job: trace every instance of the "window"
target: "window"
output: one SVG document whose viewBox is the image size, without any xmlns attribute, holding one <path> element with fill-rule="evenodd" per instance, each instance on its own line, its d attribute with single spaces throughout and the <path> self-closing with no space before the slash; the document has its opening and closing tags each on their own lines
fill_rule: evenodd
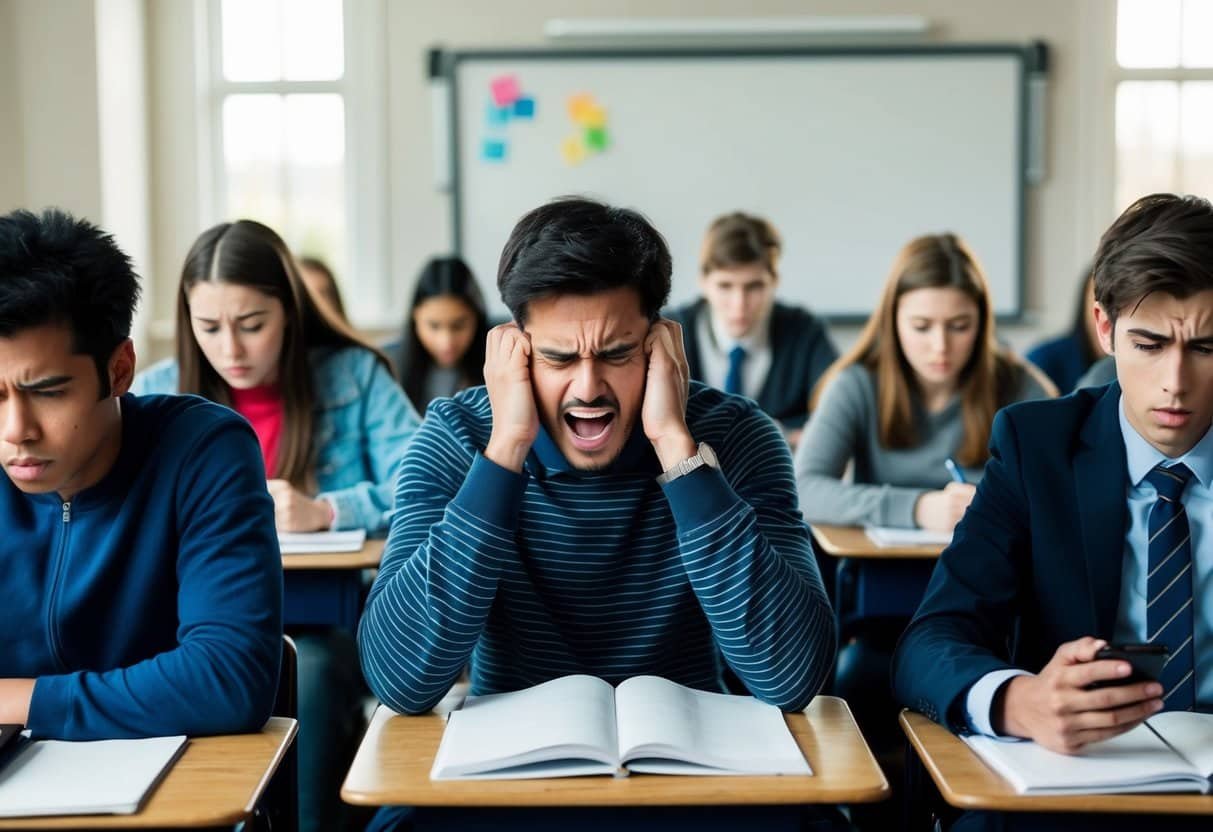
<svg viewBox="0 0 1213 832">
<path fill-rule="evenodd" d="M 1213 196 L 1213 0 L 1117 0 L 1116 43 L 1117 80 L 1115 101 L 1116 205 L 1118 212 L 1143 194 L 1165 191 Z"/>
<path fill-rule="evenodd" d="M 381 250 L 374 238 L 382 223 L 360 221 L 360 212 L 382 206 L 382 178 L 376 165 L 383 140 L 373 133 L 377 119 L 360 117 L 380 80 L 366 69 L 374 66 L 374 57 L 359 59 L 357 51 L 375 53 L 375 38 L 368 43 L 359 37 L 374 26 L 374 3 L 349 0 L 209 0 L 210 32 L 209 114 L 212 186 L 209 215 L 216 221 L 244 218 L 259 220 L 277 231 L 296 254 L 321 257 L 334 269 L 351 315 L 366 324 L 377 325 L 376 310 L 391 308 L 391 297 L 384 297 L 384 262 L 372 262 L 367 253 Z"/>
</svg>

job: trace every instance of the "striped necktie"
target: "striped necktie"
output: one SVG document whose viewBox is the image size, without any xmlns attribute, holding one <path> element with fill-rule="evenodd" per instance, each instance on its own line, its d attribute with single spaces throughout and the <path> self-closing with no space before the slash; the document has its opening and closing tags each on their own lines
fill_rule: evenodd
<svg viewBox="0 0 1213 832">
<path fill-rule="evenodd" d="M 742 394 L 742 368 L 747 355 L 745 348 L 737 344 L 730 351 L 728 355 L 729 363 L 724 385 L 724 392 L 732 394 Z"/>
<path fill-rule="evenodd" d="M 1149 513 L 1148 526 L 1147 621 L 1148 642 L 1167 646 L 1170 654 L 1159 681 L 1164 688 L 1164 710 L 1190 710 L 1195 702 L 1196 681 L 1193 637 L 1194 629 L 1192 558 L 1189 523 L 1181 497 L 1192 475 L 1186 466 L 1181 464 L 1168 468 L 1158 465 L 1145 478 L 1157 490 L 1157 498 Z"/>
</svg>

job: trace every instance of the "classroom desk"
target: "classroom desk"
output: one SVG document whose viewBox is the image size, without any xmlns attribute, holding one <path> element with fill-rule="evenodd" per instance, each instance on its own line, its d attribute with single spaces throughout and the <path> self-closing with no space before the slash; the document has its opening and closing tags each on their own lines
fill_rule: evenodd
<svg viewBox="0 0 1213 832">
<path fill-rule="evenodd" d="M 889 559 L 936 559 L 945 547 L 941 545 L 924 545 L 897 547 L 879 547 L 869 539 L 863 528 L 855 526 L 810 525 L 815 540 L 822 551 L 834 557 Z"/>
<path fill-rule="evenodd" d="M 431 781 L 429 775 L 445 724 L 443 715 L 401 716 L 382 706 L 376 711 L 340 792 L 345 802 L 364 806 L 406 805 L 422 807 L 660 807 L 864 803 L 885 800 L 890 794 L 888 783 L 862 737 L 844 700 L 818 695 L 803 713 L 786 714 L 787 722 L 814 772 L 814 777 L 698 776 L 634 775 L 625 778 L 581 777 L 505 781 Z"/>
<path fill-rule="evenodd" d="M 993 810 L 1012 811 L 1180 814 L 1213 815 L 1213 796 L 1193 795 L 1140 794 L 1061 796 L 1028 796 L 1017 794 L 1009 783 L 985 765 L 967 745 L 944 727 L 913 711 L 906 710 L 901 713 L 900 722 L 904 733 L 947 803 L 963 810 Z"/>
<path fill-rule="evenodd" d="M 338 626 L 351 633 L 355 633 L 361 610 L 363 591 L 362 570 L 378 567 L 385 544 L 383 539 L 367 539 L 359 552 L 292 554 L 282 555 L 285 587 L 284 602 L 284 621 L 287 627 L 314 626 Z"/>
<path fill-rule="evenodd" d="M 132 815 L 105 815 L 0 819 L 0 830 L 85 829 L 115 829 L 232 827 L 249 819 L 297 733 L 297 721 L 273 716 L 260 733 L 191 738 L 184 752 L 155 789 L 141 811 Z"/>
</svg>

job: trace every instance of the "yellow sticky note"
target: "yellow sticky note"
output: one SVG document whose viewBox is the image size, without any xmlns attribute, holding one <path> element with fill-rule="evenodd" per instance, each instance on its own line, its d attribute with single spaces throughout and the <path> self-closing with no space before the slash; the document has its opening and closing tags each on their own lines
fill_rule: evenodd
<svg viewBox="0 0 1213 832">
<path fill-rule="evenodd" d="M 580 126 L 588 128 L 602 128 L 606 127 L 607 117 L 605 109 L 597 105 L 593 105 L 585 110 L 582 115 L 584 117 L 578 122 Z"/>
<path fill-rule="evenodd" d="M 564 139 L 561 144 L 561 154 L 566 164 L 573 165 L 580 164 L 586 157 L 586 150 L 579 136 L 569 136 Z"/>
<path fill-rule="evenodd" d="M 570 118 L 579 125 L 584 126 L 584 121 L 591 110 L 595 109 L 599 109 L 595 103 L 592 95 L 584 93 L 570 96 L 567 106 Z"/>
</svg>

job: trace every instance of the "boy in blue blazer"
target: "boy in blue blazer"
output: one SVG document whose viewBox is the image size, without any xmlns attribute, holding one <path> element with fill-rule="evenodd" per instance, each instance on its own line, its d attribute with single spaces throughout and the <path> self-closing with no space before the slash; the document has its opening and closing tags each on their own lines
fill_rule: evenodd
<svg viewBox="0 0 1213 832">
<path fill-rule="evenodd" d="M 53 209 L 39 216 L 22 210 L 0 217 L 0 466 L 0 701 L 0 723 L 25 724 L 35 737 L 81 740 L 179 734 L 215 734 L 257 730 L 270 714 L 276 692 L 281 646 L 282 576 L 273 515 L 256 438 L 247 423 L 233 412 L 193 396 L 127 396 L 136 364 L 129 333 L 139 288 L 128 258 L 95 226 Z"/>
<path fill-rule="evenodd" d="M 894 689 L 900 702 L 955 730 L 1024 738 L 1066 754 L 1127 731 L 1157 711 L 1213 705 L 1213 608 L 1197 601 L 1213 592 L 1213 264 L 1213 207 L 1205 199 L 1158 194 L 1139 199 L 1103 234 L 1095 261 L 1095 315 L 1102 346 L 1115 357 L 1118 381 L 1059 399 L 1016 404 L 999 413 L 993 425 L 990 462 L 974 499 L 937 566 L 923 602 L 902 639 L 894 659 Z M 1128 662 L 1095 659 L 1101 646 L 1134 642 L 1166 645 L 1171 657 L 1159 681 L 1116 683 L 1131 672 Z M 967 815 L 956 828 L 1047 828 L 1054 820 L 1065 828 L 1081 828 L 1083 818 Z M 1098 680 L 1115 684 L 1091 690 Z"/>
</svg>

